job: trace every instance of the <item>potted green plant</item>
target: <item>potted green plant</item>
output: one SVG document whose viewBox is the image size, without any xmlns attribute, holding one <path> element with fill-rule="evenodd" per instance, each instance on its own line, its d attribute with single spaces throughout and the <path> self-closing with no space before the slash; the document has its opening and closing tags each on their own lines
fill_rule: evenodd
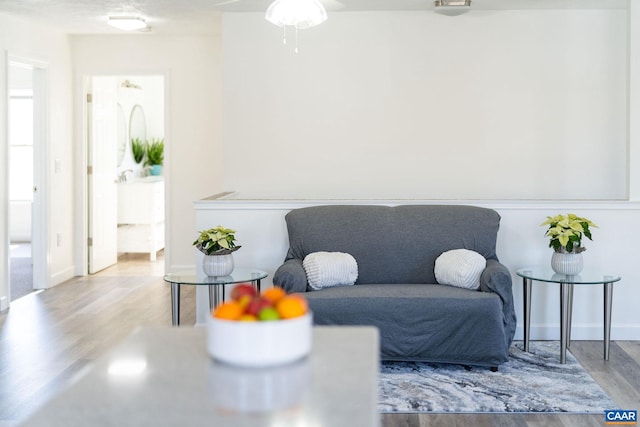
<svg viewBox="0 0 640 427">
<path fill-rule="evenodd" d="M 230 275 L 234 267 L 234 262 L 232 253 L 242 247 L 236 245 L 236 240 L 235 235 L 236 231 L 219 225 L 219 226 L 205 230 L 199 232 L 199 237 L 192 243 L 198 250 L 204 254 L 202 266 L 203 270 L 207 276 L 212 276 L 216 277 Z"/>
<path fill-rule="evenodd" d="M 140 138 L 132 138 L 131 141 L 132 151 L 134 159 L 135 162 L 139 164 L 143 161 L 145 155 L 146 149 L 145 145 L 141 140 Z"/>
<path fill-rule="evenodd" d="M 554 271 L 561 274 L 578 274 L 582 269 L 583 263 L 582 258 L 582 254 L 586 249 L 582 244 L 582 236 L 586 237 L 592 241 L 591 227 L 597 227 L 593 222 L 586 218 L 570 213 L 566 215 L 560 214 L 552 217 L 550 215 L 540 226 L 548 226 L 545 236 L 549 238 L 549 247 L 553 248 L 554 252 L 552 256 L 551 264 Z"/>
<path fill-rule="evenodd" d="M 147 141 L 146 148 L 146 155 L 145 166 L 150 166 L 150 171 L 151 175 L 162 175 L 162 167 L 164 159 L 164 139 L 159 139 L 153 138 L 150 143 Z"/>
<path fill-rule="evenodd" d="M 214 255 L 227 254 L 239 249 L 241 247 L 235 244 L 236 240 L 235 235 L 236 231 L 219 225 L 220 226 L 201 231 L 198 237 L 193 243 L 196 248 L 206 255 Z"/>
</svg>

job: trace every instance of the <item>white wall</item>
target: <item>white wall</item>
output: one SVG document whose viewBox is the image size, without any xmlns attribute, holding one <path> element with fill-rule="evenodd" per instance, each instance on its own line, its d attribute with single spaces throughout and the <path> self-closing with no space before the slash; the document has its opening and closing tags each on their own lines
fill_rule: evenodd
<svg viewBox="0 0 640 427">
<path fill-rule="evenodd" d="M 14 55 L 47 63 L 48 95 L 52 107 L 48 112 L 49 121 L 48 142 L 48 164 L 44 166 L 50 173 L 47 183 L 50 199 L 55 205 L 55 209 L 51 209 L 47 216 L 49 249 L 48 268 L 49 284 L 38 284 L 43 287 L 54 285 L 71 277 L 73 257 L 71 242 L 73 237 L 73 193 L 69 190 L 73 185 L 72 138 L 72 117 L 71 88 L 72 76 L 71 61 L 68 37 L 61 33 L 43 26 L 0 14 L 0 99 L 7 99 L 6 75 L 7 71 L 7 54 Z M 2 298 L 8 295 L 9 270 L 6 262 L 8 255 L 8 209 L 7 180 L 6 101 L 0 103 L 0 167 L 2 176 L 0 188 L 0 209 L 3 213 L 0 228 L 0 270 L 0 309 L 5 307 Z M 61 233 L 63 237 L 62 246 L 54 245 L 56 233 Z M 60 172 L 55 174 L 53 164 L 58 159 L 60 166 Z"/>
<path fill-rule="evenodd" d="M 627 198 L 627 16 L 624 10 L 477 10 L 454 18 L 429 12 L 371 12 L 333 13 L 321 26 L 298 32 L 300 54 L 293 53 L 291 32 L 287 46 L 281 45 L 282 30 L 265 21 L 262 14 L 225 14 L 223 18 L 224 68 L 224 126 L 225 160 L 224 190 L 344 197 L 502 199 L 623 199 Z M 236 171 L 241 160 L 242 174 Z"/>
<path fill-rule="evenodd" d="M 528 265 L 547 265 L 551 255 L 540 223 L 549 215 L 571 211 L 593 219 L 599 225 L 584 257 L 586 266 L 620 274 L 624 279 L 614 287 L 613 339 L 640 339 L 640 315 L 633 305 L 639 297 L 633 247 L 640 236 L 638 157 L 638 92 L 629 94 L 628 87 L 637 88 L 639 76 L 629 74 L 629 57 L 637 69 L 640 45 L 628 35 L 637 33 L 637 22 L 627 22 L 630 16 L 638 16 L 639 1 L 631 0 L 629 16 L 624 10 L 541 10 L 479 11 L 453 18 L 418 12 L 333 13 L 325 24 L 299 33 L 300 53 L 280 43 L 283 31 L 265 22 L 261 14 L 225 14 L 223 23 L 225 189 L 238 192 L 230 201 L 196 202 L 198 228 L 222 224 L 238 230 L 243 249 L 235 254 L 236 264 L 263 269 L 272 274 L 284 257 L 287 247 L 283 216 L 290 208 L 321 203 L 409 203 L 467 203 L 495 208 L 502 216 L 497 253 L 512 272 Z M 602 287 L 576 287 L 573 319 L 575 339 L 602 339 Z M 558 339 L 559 290 L 552 285 L 534 285 L 532 338 Z M 522 327 L 522 285 L 514 273 L 514 295 Z M 198 317 L 201 321 L 207 313 L 207 295 L 198 295 Z"/>
<path fill-rule="evenodd" d="M 29 201 L 10 201 L 10 222 L 9 224 L 10 242 L 31 242 L 32 234 L 31 230 L 32 210 L 32 203 Z"/>
<path fill-rule="evenodd" d="M 119 98 L 119 102 L 125 107 L 125 115 L 128 123 L 133 105 L 138 104 L 142 106 L 145 114 L 147 129 L 147 139 L 160 138 L 164 138 L 164 85 L 163 76 L 143 75 L 135 76 L 119 76 L 117 81 L 121 83 L 125 79 L 141 86 L 139 90 L 132 90 L 140 94 L 130 99 L 128 105 L 125 99 Z"/>
<path fill-rule="evenodd" d="M 76 86 L 80 88 L 82 76 L 91 75 L 164 75 L 167 92 L 165 100 L 166 111 L 165 156 L 164 172 L 166 183 L 166 215 L 168 227 L 166 237 L 165 264 L 176 267 L 193 264 L 191 244 L 195 235 L 195 224 L 192 201 L 222 190 L 221 101 L 221 43 L 219 37 L 211 36 L 166 37 L 140 34 L 122 36 L 71 36 Z M 82 152 L 81 130 L 77 125 L 74 146 Z M 82 206 L 76 206 L 80 212 Z"/>
</svg>

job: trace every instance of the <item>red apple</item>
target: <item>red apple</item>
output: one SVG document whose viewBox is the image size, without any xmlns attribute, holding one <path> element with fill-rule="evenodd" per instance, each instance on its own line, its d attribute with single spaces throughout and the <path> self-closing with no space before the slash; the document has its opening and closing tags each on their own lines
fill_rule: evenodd
<svg viewBox="0 0 640 427">
<path fill-rule="evenodd" d="M 250 301 L 245 310 L 245 313 L 253 315 L 257 317 L 263 309 L 268 307 L 272 307 L 272 302 L 265 298 L 260 296 L 256 296 Z"/>
<path fill-rule="evenodd" d="M 238 301 L 242 296 L 246 295 L 253 296 L 257 295 L 257 292 L 253 285 L 248 283 L 241 283 L 236 285 L 235 285 L 231 291 L 230 296 L 232 299 Z"/>
</svg>

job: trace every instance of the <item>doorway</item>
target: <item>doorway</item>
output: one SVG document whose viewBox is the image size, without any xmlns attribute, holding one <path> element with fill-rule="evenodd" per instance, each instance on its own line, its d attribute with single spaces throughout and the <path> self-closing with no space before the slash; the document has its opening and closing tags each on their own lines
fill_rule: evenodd
<svg viewBox="0 0 640 427">
<path fill-rule="evenodd" d="M 46 180 L 46 138 L 47 133 L 46 104 L 46 64 L 8 55 L 8 110 L 9 180 L 9 269 L 10 275 L 9 288 L 10 302 L 36 291 L 48 287 L 48 272 L 46 266 L 46 202 L 47 188 L 43 184 Z"/>
<path fill-rule="evenodd" d="M 161 75 L 112 75 L 86 77 L 84 84 L 87 102 L 86 112 L 87 192 L 87 273 L 93 274 L 117 263 L 120 256 L 133 253 L 147 253 L 151 262 L 155 262 L 158 252 L 164 250 L 164 174 L 152 166 L 153 154 L 150 150 L 160 148 L 164 158 L 165 112 L 165 77 Z"/>
<path fill-rule="evenodd" d="M 33 74 L 32 67 L 20 63 L 10 62 L 9 67 L 8 141 L 9 145 L 9 200 L 10 272 L 10 293 L 12 301 L 33 292 L 33 273 L 31 247 L 32 237 L 32 223 L 31 225 L 33 194 L 33 165 L 34 161 L 33 150 Z"/>
</svg>

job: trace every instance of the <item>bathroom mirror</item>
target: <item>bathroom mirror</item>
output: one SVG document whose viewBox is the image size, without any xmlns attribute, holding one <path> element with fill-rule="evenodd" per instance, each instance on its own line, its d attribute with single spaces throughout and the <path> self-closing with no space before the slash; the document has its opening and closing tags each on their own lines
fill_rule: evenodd
<svg viewBox="0 0 640 427">
<path fill-rule="evenodd" d="M 117 167 L 121 166 L 125 156 L 125 152 L 127 145 L 127 128 L 125 118 L 124 110 L 121 104 L 117 103 Z"/>
<path fill-rule="evenodd" d="M 138 103 L 132 109 L 130 118 L 129 129 L 129 136 L 130 140 L 138 139 L 144 144 L 146 141 L 146 121 L 144 112 L 142 108 Z"/>
</svg>

